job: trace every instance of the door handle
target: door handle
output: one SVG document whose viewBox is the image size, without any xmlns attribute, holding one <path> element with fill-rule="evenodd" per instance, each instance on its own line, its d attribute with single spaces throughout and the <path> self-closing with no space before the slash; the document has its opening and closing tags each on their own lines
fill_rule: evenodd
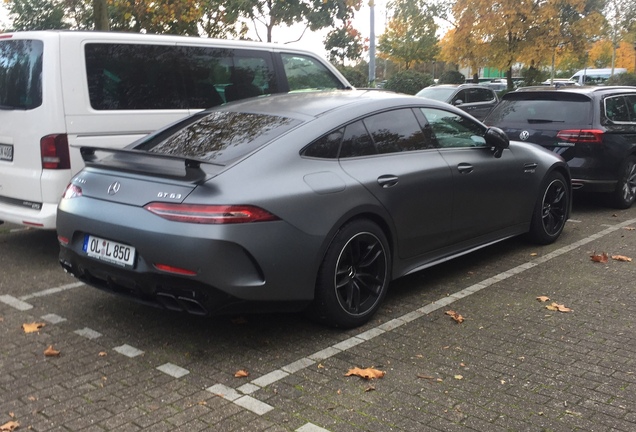
<svg viewBox="0 0 636 432">
<path fill-rule="evenodd" d="M 457 167 L 458 171 L 462 174 L 467 174 L 472 172 L 474 168 L 472 165 L 465 163 L 459 163 Z"/>
<path fill-rule="evenodd" d="M 377 181 L 380 186 L 384 188 L 388 188 L 394 186 L 398 183 L 398 177 L 394 175 L 385 175 L 378 177 Z"/>
</svg>

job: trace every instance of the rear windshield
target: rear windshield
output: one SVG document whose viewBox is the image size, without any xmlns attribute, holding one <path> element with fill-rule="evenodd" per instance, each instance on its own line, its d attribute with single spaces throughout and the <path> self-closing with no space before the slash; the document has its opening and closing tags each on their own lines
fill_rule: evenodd
<svg viewBox="0 0 636 432">
<path fill-rule="evenodd" d="M 566 95 L 562 93 L 556 93 L 544 95 L 528 93 L 520 93 L 517 97 L 506 98 L 489 114 L 485 122 L 491 125 L 497 125 L 515 123 L 529 124 L 538 123 L 558 123 L 575 124 L 586 123 L 590 117 L 592 105 L 591 101 L 588 97 L 581 95 Z"/>
<path fill-rule="evenodd" d="M 193 122 L 188 119 L 183 123 L 188 125 L 164 139 L 164 134 L 160 134 L 136 146 L 136 150 L 146 150 L 154 153 L 187 157 L 225 165 L 246 155 L 281 135 L 301 123 L 299 120 L 283 117 L 269 115 L 231 112 L 212 112 Z"/>
<path fill-rule="evenodd" d="M 0 40 L 0 109 L 10 110 L 12 109 L 27 110 L 35 108 L 42 104 L 42 64 L 43 42 L 38 40 L 11 40 Z"/>
</svg>

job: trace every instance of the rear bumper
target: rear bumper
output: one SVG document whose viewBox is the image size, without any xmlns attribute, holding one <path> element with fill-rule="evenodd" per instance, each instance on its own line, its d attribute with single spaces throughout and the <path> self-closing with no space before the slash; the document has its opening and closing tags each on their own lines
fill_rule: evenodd
<svg viewBox="0 0 636 432">
<path fill-rule="evenodd" d="M 0 221 L 8 222 L 13 224 L 27 226 L 36 228 L 54 230 L 56 227 L 56 220 L 57 204 L 51 204 L 43 203 L 40 210 L 31 209 L 23 205 L 17 205 L 5 203 L 0 201 Z"/>
</svg>

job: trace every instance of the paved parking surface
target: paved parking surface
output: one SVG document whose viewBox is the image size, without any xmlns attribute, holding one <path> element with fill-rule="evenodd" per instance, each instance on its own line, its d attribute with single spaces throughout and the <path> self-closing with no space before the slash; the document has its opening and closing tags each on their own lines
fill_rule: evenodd
<svg viewBox="0 0 636 432">
<path fill-rule="evenodd" d="M 632 299 L 635 288 L 636 263 L 611 260 L 611 254 L 636 258 L 636 209 L 617 211 L 580 199 L 560 241 L 547 247 L 536 247 L 516 238 L 395 282 L 377 318 L 358 330 L 340 331 L 317 326 L 297 315 L 262 315 L 208 319 L 164 312 L 125 301 L 77 283 L 58 267 L 55 234 L 0 225 L 0 371 L 0 424 L 19 422 L 20 430 L 61 431 L 149 430 L 154 431 L 444 431 L 631 431 L 636 430 L 635 308 Z M 369 380 L 344 376 L 352 367 L 371 367 L 387 373 L 381 379 Z M 24 333 L 23 323 L 45 323 L 38 332 Z M 553 301 L 571 309 L 570 313 L 545 309 Z M 589 255 L 609 253 L 608 263 L 593 262 Z M 445 313 L 451 309 L 466 318 L 460 325 Z M 51 345 L 60 355 L 48 357 L 43 353 Z M 234 377 L 238 370 L 248 371 L 248 377 Z M 538 302 L 539 295 L 551 298 L 547 303 Z"/>
</svg>

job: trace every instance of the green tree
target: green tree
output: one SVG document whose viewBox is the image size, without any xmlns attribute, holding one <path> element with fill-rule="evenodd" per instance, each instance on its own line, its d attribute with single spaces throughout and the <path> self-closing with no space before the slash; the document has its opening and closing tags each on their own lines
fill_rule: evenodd
<svg viewBox="0 0 636 432">
<path fill-rule="evenodd" d="M 64 29 L 70 28 L 71 24 L 65 20 L 65 15 L 66 11 L 64 2 L 55 0 L 12 0 L 7 3 L 7 9 L 12 20 L 12 30 L 18 31 L 31 30 Z"/>
<path fill-rule="evenodd" d="M 393 11 L 393 17 L 389 20 L 385 32 L 379 37 L 378 52 L 381 57 L 404 65 L 405 69 L 409 69 L 413 64 L 434 60 L 439 50 L 436 32 L 438 27 L 434 19 L 434 11 L 425 0 L 396 0 L 388 4 Z"/>
<path fill-rule="evenodd" d="M 360 9 L 360 0 L 237 0 L 236 5 L 241 14 L 254 22 L 256 30 L 260 26 L 264 26 L 266 31 L 265 41 L 271 42 L 273 29 L 278 26 L 285 25 L 290 26 L 294 24 L 304 22 L 306 26 L 305 30 L 309 29 L 313 31 L 328 27 L 333 27 L 338 20 L 345 21 L 352 18 L 354 11 Z"/>
<path fill-rule="evenodd" d="M 359 61 L 365 48 L 364 41 L 360 32 L 353 28 L 350 20 L 344 22 L 342 27 L 334 29 L 328 33 L 324 41 L 325 47 L 329 54 L 330 61 L 335 64 L 344 64 L 346 60 L 357 62 Z"/>
<path fill-rule="evenodd" d="M 407 70 L 397 73 L 387 80 L 387 82 L 384 88 L 393 91 L 413 95 L 423 88 L 433 84 L 433 77 L 429 74 L 423 73 L 412 70 Z"/>
</svg>

